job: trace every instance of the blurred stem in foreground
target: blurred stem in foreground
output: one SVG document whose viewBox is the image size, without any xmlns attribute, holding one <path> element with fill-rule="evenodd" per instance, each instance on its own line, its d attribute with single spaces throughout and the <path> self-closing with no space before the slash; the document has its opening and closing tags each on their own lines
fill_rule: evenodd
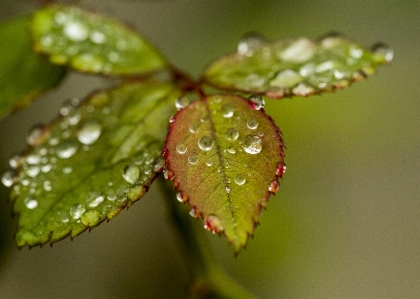
<svg viewBox="0 0 420 299">
<path fill-rule="evenodd" d="M 249 293 L 234 281 L 225 273 L 216 260 L 209 243 L 202 229 L 200 229 L 193 223 L 194 219 L 190 216 L 176 199 L 176 195 L 172 183 L 167 181 L 161 175 L 158 180 L 162 188 L 162 192 L 165 199 L 173 226 L 177 233 L 180 246 L 184 261 L 190 276 L 191 281 L 188 290 L 190 298 L 199 299 L 208 299 L 212 298 L 217 299 L 221 298 L 240 299 L 255 299 L 255 297 Z"/>
</svg>

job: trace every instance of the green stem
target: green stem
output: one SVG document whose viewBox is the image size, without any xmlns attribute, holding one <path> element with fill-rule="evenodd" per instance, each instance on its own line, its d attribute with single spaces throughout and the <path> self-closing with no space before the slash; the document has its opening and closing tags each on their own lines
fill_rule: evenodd
<svg viewBox="0 0 420 299">
<path fill-rule="evenodd" d="M 190 296 L 197 299 L 206 298 L 254 299 L 254 297 L 229 277 L 223 270 L 217 262 L 206 237 L 204 234 L 204 229 L 200 229 L 194 222 L 193 224 L 194 219 L 186 212 L 184 207 L 176 200 L 175 193 L 171 182 L 166 182 L 161 175 L 159 179 L 163 190 L 165 200 L 167 204 L 171 218 L 178 235 L 186 266 L 191 278 L 191 282 L 189 290 Z"/>
</svg>

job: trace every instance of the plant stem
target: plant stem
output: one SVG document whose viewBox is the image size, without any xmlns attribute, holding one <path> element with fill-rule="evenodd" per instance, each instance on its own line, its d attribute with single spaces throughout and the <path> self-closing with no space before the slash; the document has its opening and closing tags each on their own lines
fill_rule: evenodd
<svg viewBox="0 0 420 299">
<path fill-rule="evenodd" d="M 164 197 L 169 210 L 171 219 L 180 241 L 181 249 L 187 269 L 190 275 L 191 279 L 189 290 L 189 295 L 193 298 L 202 299 L 200 298 L 207 298 L 254 299 L 254 297 L 229 277 L 223 270 L 217 262 L 206 237 L 204 234 L 204 229 L 199 229 L 193 219 L 176 199 L 175 193 L 171 183 L 164 180 L 163 176 L 160 176 L 159 181 L 162 187 Z"/>
</svg>

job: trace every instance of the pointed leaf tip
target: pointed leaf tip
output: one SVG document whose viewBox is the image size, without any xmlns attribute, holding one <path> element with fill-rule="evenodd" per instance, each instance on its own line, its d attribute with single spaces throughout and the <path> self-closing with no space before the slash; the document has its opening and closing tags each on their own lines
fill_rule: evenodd
<svg viewBox="0 0 420 299">
<path fill-rule="evenodd" d="M 353 82 L 362 81 L 367 76 L 373 74 L 377 66 L 390 62 L 393 58 L 393 50 L 386 45 L 381 43 L 373 46 L 371 50 L 351 41 L 344 36 L 333 33 L 325 36 L 317 41 L 314 41 L 304 37 L 293 39 L 287 39 L 270 42 L 256 35 L 247 36 L 239 43 L 238 52 L 215 61 L 206 69 L 204 77 L 209 83 L 219 88 L 246 92 L 263 94 L 272 98 L 280 98 L 294 96 L 307 96 L 337 89 L 342 89 L 348 86 Z"/>
<path fill-rule="evenodd" d="M 204 221 L 204 227 L 211 232 L 225 235 L 236 253 L 246 245 L 249 235 L 252 235 L 262 209 L 266 204 L 270 195 L 278 190 L 269 188 L 281 175 L 278 169 L 280 165 L 284 165 L 283 141 L 280 135 L 280 131 L 269 116 L 257 105 L 260 110 L 255 109 L 255 98 L 249 101 L 238 96 L 224 95 L 213 95 L 194 102 L 177 113 L 170 127 L 163 154 L 166 158 L 167 170 L 179 192 L 177 197 L 180 202 L 188 202 L 192 209 L 191 214 L 195 217 L 201 217 Z"/>
</svg>

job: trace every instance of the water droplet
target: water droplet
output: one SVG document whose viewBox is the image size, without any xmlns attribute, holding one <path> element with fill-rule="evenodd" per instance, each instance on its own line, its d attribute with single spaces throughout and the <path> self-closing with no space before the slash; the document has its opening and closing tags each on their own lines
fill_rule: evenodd
<svg viewBox="0 0 420 299">
<path fill-rule="evenodd" d="M 384 58 L 386 62 L 388 62 L 392 61 L 394 54 L 394 52 L 392 48 L 391 48 L 387 45 L 383 43 L 377 43 L 371 49 L 374 54 L 379 55 Z"/>
<path fill-rule="evenodd" d="M 159 157 L 154 161 L 153 166 L 153 171 L 157 173 L 162 171 L 164 167 L 165 163 L 165 161 L 163 157 Z"/>
<path fill-rule="evenodd" d="M 191 125 L 190 123 L 189 129 L 190 133 L 195 133 L 197 132 L 199 127 L 198 124 L 194 123 L 192 123 Z"/>
<path fill-rule="evenodd" d="M 78 22 L 68 22 L 63 29 L 64 33 L 71 39 L 78 42 L 80 41 L 84 41 L 88 36 L 88 29 L 82 24 Z"/>
<path fill-rule="evenodd" d="M 226 186 L 225 189 L 226 193 L 228 193 L 229 194 L 231 190 L 230 187 Z"/>
<path fill-rule="evenodd" d="M 266 82 L 266 80 L 265 78 L 254 73 L 250 73 L 246 78 L 246 84 L 252 89 L 259 89 L 263 87 Z"/>
<path fill-rule="evenodd" d="M 78 149 L 78 145 L 76 143 L 72 142 L 66 142 L 59 145 L 56 150 L 57 155 L 59 158 L 66 159 L 71 157 L 76 153 Z"/>
<path fill-rule="evenodd" d="M 31 177 L 35 177 L 39 174 L 40 170 L 40 167 L 36 165 L 33 165 L 29 167 L 28 168 L 26 171 L 27 175 Z"/>
<path fill-rule="evenodd" d="M 164 174 L 165 179 L 170 180 L 174 179 L 174 172 L 171 170 L 166 170 L 165 169 Z"/>
<path fill-rule="evenodd" d="M 198 160 L 198 157 L 196 155 L 192 155 L 188 157 L 188 162 L 193 165 L 197 164 Z"/>
<path fill-rule="evenodd" d="M 248 128 L 253 130 L 257 128 L 259 126 L 259 122 L 253 118 L 252 118 L 248 120 L 247 123 Z"/>
<path fill-rule="evenodd" d="M 296 63 L 302 63 L 312 58 L 315 52 L 315 44 L 310 40 L 306 38 L 299 38 L 291 43 L 288 47 L 280 52 L 280 58 L 286 61 Z"/>
<path fill-rule="evenodd" d="M 74 204 L 70 209 L 70 214 L 73 219 L 78 219 L 82 216 L 86 209 L 85 208 L 82 204 Z"/>
<path fill-rule="evenodd" d="M 107 199 L 110 201 L 115 201 L 117 197 L 116 191 L 112 189 L 111 189 L 107 191 Z"/>
<path fill-rule="evenodd" d="M 248 135 L 244 138 L 242 146 L 245 151 L 246 152 L 250 154 L 258 154 L 261 152 L 262 148 L 262 141 L 260 138 L 260 137 L 252 135 Z"/>
<path fill-rule="evenodd" d="M 180 154 L 185 154 L 183 153 L 187 152 L 187 148 L 186 145 L 181 143 L 182 144 L 178 144 L 176 147 L 176 151 Z"/>
<path fill-rule="evenodd" d="M 15 169 L 22 165 L 23 160 L 23 156 L 20 154 L 14 154 L 9 160 L 9 165 L 13 168 Z"/>
<path fill-rule="evenodd" d="M 279 186 L 277 180 L 273 180 L 275 181 L 272 181 L 268 188 L 268 191 L 273 194 L 275 194 L 278 190 Z"/>
<path fill-rule="evenodd" d="M 236 150 L 233 146 L 231 146 L 227 149 L 230 154 L 236 154 L 237 151 Z"/>
<path fill-rule="evenodd" d="M 41 157 L 39 155 L 35 154 L 29 154 L 26 158 L 26 163 L 30 165 L 38 165 L 40 163 L 41 159 Z"/>
<path fill-rule="evenodd" d="M 43 187 L 45 191 L 50 191 L 52 190 L 52 186 L 50 181 L 44 181 L 43 183 Z"/>
<path fill-rule="evenodd" d="M 306 96 L 312 94 L 314 91 L 314 89 L 310 86 L 304 83 L 299 83 L 294 89 L 293 87 L 293 92 L 295 95 L 302 96 Z"/>
<path fill-rule="evenodd" d="M 255 33 L 251 33 L 246 35 L 240 40 L 240 41 L 238 45 L 237 52 L 241 55 L 252 56 L 256 50 L 265 44 L 266 42 L 265 38 L 259 34 Z"/>
<path fill-rule="evenodd" d="M 228 128 L 226 131 L 225 136 L 227 140 L 231 141 L 235 141 L 237 140 L 239 136 L 239 132 L 234 128 Z"/>
<path fill-rule="evenodd" d="M 68 174 L 72 172 L 73 168 L 71 166 L 67 166 L 62 168 L 62 172 L 65 174 Z"/>
<path fill-rule="evenodd" d="M 227 105 L 223 105 L 221 109 L 222 111 L 222 113 L 225 118 L 229 118 L 233 116 L 234 114 L 234 109 L 231 105 L 225 104 Z"/>
<path fill-rule="evenodd" d="M 52 168 L 53 167 L 49 164 L 46 164 L 41 166 L 41 171 L 44 173 L 48 173 Z"/>
<path fill-rule="evenodd" d="M 32 198 L 28 197 L 26 198 L 25 198 L 24 202 L 25 206 L 29 209 L 35 209 L 38 205 L 38 201 Z"/>
<path fill-rule="evenodd" d="M 140 172 L 139 168 L 135 165 L 133 164 L 129 164 L 131 165 L 128 165 L 124 168 L 122 176 L 128 182 L 132 184 L 135 184 L 139 178 L 140 176 Z"/>
<path fill-rule="evenodd" d="M 179 97 L 175 102 L 175 108 L 176 106 L 177 110 L 180 110 L 186 107 L 187 105 L 188 107 L 189 101 L 188 97 L 184 96 L 185 97 Z"/>
<path fill-rule="evenodd" d="M 321 63 L 317 65 L 315 69 L 317 73 L 320 73 L 329 71 L 333 69 L 334 67 L 334 62 L 330 60 Z"/>
<path fill-rule="evenodd" d="M 249 103 L 252 109 L 257 110 L 263 109 L 265 104 L 265 103 L 264 99 L 261 96 L 257 95 L 252 95 L 248 98 L 249 102 Z"/>
<path fill-rule="evenodd" d="M 1 180 L 4 186 L 8 187 L 9 188 L 15 183 L 17 179 L 16 174 L 17 173 L 13 170 L 8 170 L 3 173 Z"/>
<path fill-rule="evenodd" d="M 291 88 L 298 84 L 301 80 L 302 82 L 302 76 L 301 78 L 300 74 L 295 71 L 290 69 L 286 69 L 277 74 L 275 78 L 270 82 L 270 86 L 274 87 L 285 88 Z"/>
<path fill-rule="evenodd" d="M 202 136 L 198 141 L 198 145 L 201 150 L 207 151 L 211 150 L 211 149 L 213 145 L 213 141 L 210 137 L 206 136 Z"/>
<path fill-rule="evenodd" d="M 65 223 L 69 222 L 69 218 L 68 215 L 63 213 L 60 218 L 61 222 Z"/>
<path fill-rule="evenodd" d="M 283 162 L 279 162 L 276 169 L 276 175 L 281 178 L 282 178 L 282 177 L 286 170 L 286 167 L 284 163 Z"/>
<path fill-rule="evenodd" d="M 105 34 L 101 33 L 103 32 L 96 31 L 92 31 L 89 36 L 91 41 L 94 43 L 99 44 L 103 44 L 105 42 L 106 38 Z"/>
<path fill-rule="evenodd" d="M 28 145 L 34 146 L 40 143 L 42 140 L 46 132 L 46 128 L 42 125 L 36 125 L 30 129 L 28 136 L 26 138 Z"/>
<path fill-rule="evenodd" d="M 239 175 L 236 175 L 234 181 L 235 179 L 235 183 L 239 185 L 243 185 L 246 181 L 245 176 L 241 174 L 237 174 Z"/>
<path fill-rule="evenodd" d="M 177 200 L 183 203 L 184 202 L 187 200 L 187 195 L 186 197 L 185 193 L 181 192 L 178 192 L 176 195 Z"/>
<path fill-rule="evenodd" d="M 207 217 L 204 222 L 204 228 L 214 234 L 222 232 L 225 229 L 221 226 L 221 222 L 219 218 L 220 217 L 218 217 L 214 215 L 211 215 Z"/>
<path fill-rule="evenodd" d="M 78 140 L 82 143 L 86 145 L 89 145 L 94 143 L 100 136 L 102 132 L 102 127 L 98 122 L 94 121 L 89 121 L 91 122 L 88 122 L 78 131 L 77 136 Z"/>
<path fill-rule="evenodd" d="M 197 218 L 198 218 L 199 215 L 198 214 L 195 208 L 192 208 L 189 213 L 192 217 Z"/>
<path fill-rule="evenodd" d="M 105 199 L 105 197 L 99 192 L 92 192 L 88 194 L 86 198 L 86 203 L 87 203 L 89 207 L 93 208 L 96 207 L 102 203 Z"/>
</svg>

